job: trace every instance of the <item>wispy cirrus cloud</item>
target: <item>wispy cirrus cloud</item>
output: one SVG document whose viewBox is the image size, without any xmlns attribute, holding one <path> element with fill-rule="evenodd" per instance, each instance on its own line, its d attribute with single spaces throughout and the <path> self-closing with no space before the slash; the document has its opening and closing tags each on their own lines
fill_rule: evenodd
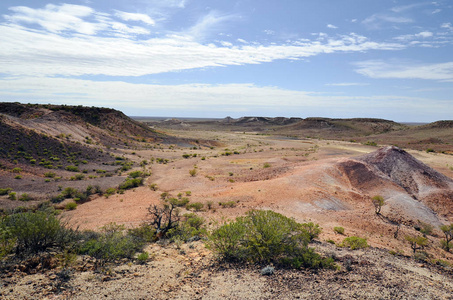
<svg viewBox="0 0 453 300">
<path fill-rule="evenodd" d="M 355 71 L 358 73 L 371 78 L 386 78 L 409 79 L 416 79 L 435 80 L 443 82 L 453 82 L 453 62 L 430 64 L 399 63 L 387 63 L 383 61 L 364 61 L 362 62 L 356 63 L 357 68 Z"/>
<path fill-rule="evenodd" d="M 334 83 L 324 84 L 327 86 L 337 86 L 341 87 L 356 86 L 368 86 L 369 84 L 370 83 L 365 83 L 349 82 L 346 82 L 342 83 Z"/>
<path fill-rule="evenodd" d="M 390 23 L 393 24 L 405 24 L 412 23 L 415 21 L 411 18 L 397 15 L 383 14 L 374 14 L 362 21 L 362 23 L 370 28 L 374 29 L 378 29 Z"/>
<path fill-rule="evenodd" d="M 113 21 L 110 15 L 98 13 L 80 6 L 74 7 L 46 7 L 47 10 L 54 9 L 73 16 L 73 22 L 62 22 L 56 29 L 46 25 L 37 30 L 27 27 L 25 23 L 16 19 L 17 15 L 7 16 L 9 22 L 0 24 L 0 44 L 0 61 L 3 73 L 19 75 L 53 76 L 57 75 L 70 76 L 95 75 L 122 76 L 138 76 L 199 68 L 233 65 L 256 64 L 282 59 L 299 59 L 326 53 L 351 52 L 360 52 L 372 50 L 399 50 L 405 47 L 398 43 L 384 43 L 374 42 L 363 36 L 352 33 L 348 35 L 330 37 L 326 34 L 319 35 L 316 40 L 300 40 L 283 44 L 262 45 L 258 43 L 248 44 L 241 42 L 237 45 L 228 42 L 218 45 L 201 43 L 197 38 L 217 25 L 229 20 L 233 16 L 223 16 L 209 13 L 190 29 L 164 36 L 150 36 L 137 40 L 134 35 L 140 34 L 147 35 L 151 34 L 147 28 L 128 25 L 117 21 Z M 84 22 L 96 27 L 82 36 L 77 26 Z M 74 15 L 96 17 L 98 24 L 90 23 Z M 139 19 L 143 22 L 144 15 L 122 15 L 122 17 Z M 34 17 L 30 22 L 34 24 L 40 20 L 51 17 Z M 25 13 L 33 16 L 35 11 Z M 68 13 L 74 9 L 75 13 Z"/>
<path fill-rule="evenodd" d="M 52 4 L 48 4 L 43 8 L 37 9 L 21 6 L 11 7 L 9 8 L 14 14 L 2 16 L 7 20 L 10 25 L 18 25 L 25 29 L 33 29 L 26 26 L 38 26 L 37 30 L 42 30 L 57 34 L 66 34 L 73 35 L 74 33 L 86 35 L 95 35 L 101 32 L 105 34 L 117 36 L 150 34 L 149 30 L 140 26 L 131 26 L 114 19 L 112 15 L 105 13 L 100 13 L 87 6 L 67 4 L 56 5 Z M 122 12 L 117 10 L 114 16 L 123 21 L 140 21 L 148 25 L 153 25 L 156 23 L 150 17 L 144 14 Z"/>
<path fill-rule="evenodd" d="M 145 23 L 149 25 L 155 25 L 155 21 L 149 16 L 145 14 L 137 13 L 131 13 L 120 11 L 116 11 L 115 15 L 125 21 L 131 21 L 129 20 L 136 21 L 140 21 Z"/>
</svg>

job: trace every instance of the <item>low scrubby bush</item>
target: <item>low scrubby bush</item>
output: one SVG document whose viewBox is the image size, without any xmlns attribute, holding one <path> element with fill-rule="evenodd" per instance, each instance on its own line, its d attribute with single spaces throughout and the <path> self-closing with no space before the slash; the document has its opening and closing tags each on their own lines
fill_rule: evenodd
<svg viewBox="0 0 453 300">
<path fill-rule="evenodd" d="M 193 203 L 187 204 L 186 207 L 188 210 L 201 211 L 203 209 L 204 205 L 204 204 L 199 202 L 195 202 Z"/>
<path fill-rule="evenodd" d="M 337 233 L 343 235 L 344 233 L 344 228 L 342 227 L 334 227 L 333 229 L 335 233 Z"/>
<path fill-rule="evenodd" d="M 238 217 L 235 221 L 224 224 L 212 232 L 209 237 L 208 246 L 224 260 L 230 261 L 258 263 L 272 263 L 294 268 L 309 267 L 315 268 L 324 267 L 334 267 L 333 259 L 324 259 L 308 247 L 311 236 L 307 229 L 319 228 L 319 226 L 303 224 L 298 223 L 291 219 L 272 211 L 266 211 L 252 210 L 243 217 Z"/>
<path fill-rule="evenodd" d="M 367 239 L 365 238 L 361 238 L 356 236 L 352 236 L 344 239 L 340 245 L 342 247 L 346 247 L 351 249 L 352 250 L 361 249 L 369 247 L 368 243 L 367 245 Z"/>
<path fill-rule="evenodd" d="M 11 188 L 0 188 L 0 195 L 8 195 L 12 190 Z"/>
<path fill-rule="evenodd" d="M 101 228 L 101 233 L 97 234 L 91 232 L 85 233 L 89 236 L 81 246 L 79 250 L 79 254 L 85 254 L 91 256 L 96 259 L 96 266 L 104 266 L 106 263 L 116 261 L 123 258 L 127 258 L 131 259 L 137 252 L 141 251 L 144 245 L 143 241 L 135 238 L 135 237 L 125 233 L 125 228 L 123 225 L 119 225 L 112 223 Z"/>
<path fill-rule="evenodd" d="M 53 210 L 46 210 L 34 212 L 24 212 L 8 215 L 3 217 L 0 222 L 0 226 L 3 237 L 0 238 L 9 241 L 5 244 L 9 245 L 11 251 L 15 252 L 19 256 L 24 256 L 30 254 L 35 254 L 52 249 L 64 249 L 73 247 L 78 240 L 78 235 L 76 231 L 71 229 L 56 216 Z M 14 241 L 14 246 L 11 248 L 11 241 Z"/>
</svg>

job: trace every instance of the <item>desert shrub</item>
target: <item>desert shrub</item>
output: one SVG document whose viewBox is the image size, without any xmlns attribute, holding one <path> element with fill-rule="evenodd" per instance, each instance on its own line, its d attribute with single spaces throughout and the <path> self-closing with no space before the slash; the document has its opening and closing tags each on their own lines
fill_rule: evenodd
<svg viewBox="0 0 453 300">
<path fill-rule="evenodd" d="M 182 157 L 186 159 L 190 158 L 192 156 L 189 154 L 183 154 Z"/>
<path fill-rule="evenodd" d="M 193 169 L 189 170 L 189 172 L 190 176 L 195 177 L 197 174 L 197 170 L 196 169 Z"/>
<path fill-rule="evenodd" d="M 367 240 L 366 238 L 362 238 L 355 236 L 350 236 L 352 237 L 348 237 L 343 240 L 340 246 L 349 248 L 352 250 L 361 249 L 369 247 L 368 243 L 367 245 Z"/>
<path fill-rule="evenodd" d="M 3 217 L 0 223 L 0 227 L 3 231 L 7 230 L 9 239 L 15 239 L 15 243 L 13 249 L 16 255 L 23 256 L 29 254 L 35 254 L 52 249 L 64 249 L 73 247 L 78 240 L 78 236 L 77 232 L 71 229 L 64 223 L 50 210 L 45 211 L 29 212 L 16 213 Z"/>
<path fill-rule="evenodd" d="M 213 205 L 213 201 L 207 201 L 207 203 L 206 203 L 209 210 L 212 209 Z"/>
<path fill-rule="evenodd" d="M 223 208 L 231 208 L 235 207 L 237 203 L 234 201 L 228 201 L 226 202 L 219 202 L 219 206 L 221 206 Z"/>
<path fill-rule="evenodd" d="M 73 198 L 75 197 L 77 193 L 77 189 L 70 187 L 68 187 L 64 189 L 61 194 L 64 198 Z"/>
<path fill-rule="evenodd" d="M 138 170 L 139 171 L 134 171 L 129 173 L 128 176 L 132 178 L 137 178 L 146 176 L 147 175 L 143 172 Z"/>
<path fill-rule="evenodd" d="M 19 198 L 20 201 L 28 201 L 32 200 L 32 198 L 29 194 L 25 193 L 22 193 L 20 197 Z"/>
<path fill-rule="evenodd" d="M 294 268 L 309 267 L 315 268 L 334 265 L 332 259 L 323 259 L 311 249 L 308 246 L 310 238 L 308 233 L 302 225 L 289 218 L 272 211 L 262 211 L 252 210 L 243 217 L 239 217 L 234 221 L 223 225 L 216 229 L 210 234 L 209 239 L 208 246 L 224 260 L 241 262 L 248 261 L 254 263 L 274 263 Z"/>
<path fill-rule="evenodd" d="M 334 227 L 333 229 L 335 233 L 342 234 L 343 236 L 344 232 L 344 228 L 342 227 Z"/>
<path fill-rule="evenodd" d="M 21 173 L 22 171 L 22 169 L 18 167 L 14 168 L 12 170 L 13 173 Z"/>
<path fill-rule="evenodd" d="M 49 178 L 53 178 L 57 175 L 55 173 L 51 172 L 46 172 L 44 175 L 45 177 Z"/>
<path fill-rule="evenodd" d="M 428 239 L 422 236 L 405 236 L 406 241 L 408 241 L 412 249 L 414 254 L 415 254 L 417 250 L 421 250 L 422 249 L 427 245 L 428 241 Z"/>
<path fill-rule="evenodd" d="M 114 188 L 108 188 L 104 193 L 103 195 L 107 198 L 112 195 L 116 193 L 118 191 Z"/>
<path fill-rule="evenodd" d="M 17 199 L 16 194 L 16 192 L 10 192 L 8 195 L 8 199 L 12 200 L 16 200 Z"/>
<path fill-rule="evenodd" d="M 16 243 L 16 239 L 12 234 L 10 230 L 5 225 L 4 227 L 2 223 L 0 223 L 0 260 L 1 260 L 6 256 L 12 252 Z"/>
<path fill-rule="evenodd" d="M 171 204 L 176 207 L 186 207 L 190 201 L 187 197 L 182 197 L 181 199 L 175 198 L 170 198 L 165 201 Z"/>
<path fill-rule="evenodd" d="M 13 178 L 16 179 L 22 179 L 22 176 L 21 175 L 17 175 Z"/>
<path fill-rule="evenodd" d="M 126 179 L 123 183 L 120 184 L 118 188 L 121 190 L 125 190 L 134 188 L 142 185 L 144 180 L 142 177 L 139 177 L 135 178 L 130 178 Z"/>
<path fill-rule="evenodd" d="M 149 187 L 151 190 L 156 191 L 157 191 L 158 187 L 159 186 L 155 183 L 151 184 L 150 183 Z"/>
<path fill-rule="evenodd" d="M 440 228 L 444 234 L 445 236 L 445 240 L 441 240 L 441 244 L 442 248 L 448 252 L 453 248 L 453 243 L 450 242 L 453 240 L 453 223 L 449 225 L 442 225 Z"/>
<path fill-rule="evenodd" d="M 77 166 L 71 165 L 69 165 L 65 167 L 65 170 L 72 172 L 79 172 L 79 168 Z"/>
<path fill-rule="evenodd" d="M 129 234 L 125 234 L 125 230 L 124 226 L 111 223 L 101 228 L 101 233 L 97 235 L 96 234 L 88 233 L 88 237 L 79 249 L 79 253 L 89 255 L 96 259 L 96 266 L 104 266 L 106 263 L 116 261 L 123 258 L 133 258 L 134 254 L 142 250 L 144 243 L 135 238 Z"/>
<path fill-rule="evenodd" d="M 372 202 L 375 208 L 375 212 L 376 214 L 380 214 L 382 206 L 386 205 L 383 197 L 379 195 L 376 195 L 372 197 Z"/>
<path fill-rule="evenodd" d="M 77 207 L 77 203 L 75 202 L 70 202 L 66 204 L 65 207 L 68 210 L 75 210 Z"/>
<path fill-rule="evenodd" d="M 436 152 L 433 150 L 435 149 L 430 148 L 429 148 L 425 151 L 428 153 Z"/>
<path fill-rule="evenodd" d="M 270 164 L 266 162 L 265 164 L 264 162 L 263 168 L 269 168 L 272 166 Z"/>
<path fill-rule="evenodd" d="M 204 205 L 204 204 L 199 202 L 195 202 L 193 203 L 187 204 L 186 207 L 189 211 L 190 210 L 201 211 L 203 209 Z"/>
<path fill-rule="evenodd" d="M 318 224 L 315 224 L 311 222 L 307 223 L 303 223 L 301 224 L 302 228 L 307 234 L 309 238 L 309 241 L 311 241 L 316 238 L 318 237 L 321 232 L 322 229 L 320 228 Z"/>
<path fill-rule="evenodd" d="M 179 240 L 185 242 L 194 237 L 200 238 L 208 233 L 207 232 L 204 226 L 205 222 L 204 218 L 200 217 L 193 213 L 184 214 L 178 223 L 173 229 L 169 230 L 168 235 L 173 241 Z"/>
<path fill-rule="evenodd" d="M 156 237 L 156 229 L 149 224 L 145 223 L 143 223 L 139 226 L 128 230 L 128 234 L 138 240 L 140 240 L 144 243 L 150 243 L 154 241 Z"/>
<path fill-rule="evenodd" d="M 149 253 L 145 251 L 146 252 L 143 252 L 137 256 L 137 262 L 140 264 L 145 264 L 146 262 L 149 258 Z"/>
<path fill-rule="evenodd" d="M 8 195 L 12 190 L 11 188 L 0 188 L 0 195 Z"/>
</svg>

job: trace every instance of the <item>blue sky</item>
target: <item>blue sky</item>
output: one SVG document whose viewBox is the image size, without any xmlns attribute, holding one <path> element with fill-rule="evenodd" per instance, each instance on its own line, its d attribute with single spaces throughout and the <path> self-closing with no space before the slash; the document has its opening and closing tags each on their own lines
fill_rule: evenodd
<svg viewBox="0 0 453 300">
<path fill-rule="evenodd" d="M 451 0 L 431 1 L 349 0 L 241 0 L 127 0 L 93 1 L 85 0 L 58 2 L 35 0 L 1 0 L 0 8 L 0 101 L 9 102 L 66 104 L 109 107 L 121 110 L 129 115 L 187 117 L 263 116 L 312 117 L 372 117 L 403 121 L 427 122 L 444 119 L 453 119 L 453 4 Z"/>
</svg>

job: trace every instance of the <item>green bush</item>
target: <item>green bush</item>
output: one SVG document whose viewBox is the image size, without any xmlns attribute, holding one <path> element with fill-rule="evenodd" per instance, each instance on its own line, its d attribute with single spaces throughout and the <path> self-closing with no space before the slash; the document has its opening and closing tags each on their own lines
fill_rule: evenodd
<svg viewBox="0 0 453 300">
<path fill-rule="evenodd" d="M 124 234 L 125 230 L 124 226 L 112 223 L 101 228 L 101 234 L 94 234 L 90 232 L 84 234 L 88 236 L 79 250 L 79 254 L 85 254 L 91 256 L 96 259 L 96 266 L 104 266 L 106 263 L 116 261 L 123 258 L 127 258 L 131 259 L 138 252 L 142 250 L 144 243 L 141 241 L 128 234 Z"/>
<path fill-rule="evenodd" d="M 313 249 L 308 248 L 308 244 L 310 240 L 310 235 L 306 228 L 315 228 L 319 229 L 319 226 L 300 224 L 291 219 L 272 211 L 264 211 L 252 210 L 243 217 L 239 217 L 233 222 L 227 223 L 214 230 L 209 237 L 208 246 L 224 260 L 243 262 L 248 261 L 252 263 L 274 263 L 294 268 L 309 267 L 317 268 L 320 267 L 333 267 L 333 259 L 324 259 L 315 253 Z"/>
<path fill-rule="evenodd" d="M 137 178 L 146 176 L 146 174 L 144 172 L 140 171 L 135 171 L 131 172 L 127 175 L 132 178 Z"/>
<path fill-rule="evenodd" d="M 335 233 L 342 234 L 343 236 L 344 232 L 344 228 L 342 227 L 334 227 L 333 229 Z"/>
<path fill-rule="evenodd" d="M 28 201 L 32 200 L 32 198 L 29 194 L 25 193 L 23 193 L 19 198 L 20 201 Z"/>
<path fill-rule="evenodd" d="M 135 178 L 130 178 L 126 179 L 123 183 L 120 184 L 118 188 L 121 190 L 125 190 L 134 188 L 142 185 L 144 180 L 142 177 L 139 177 Z"/>
<path fill-rule="evenodd" d="M 204 205 L 204 204 L 199 202 L 195 202 L 193 203 L 187 204 L 186 207 L 188 210 L 200 211 L 203 209 Z"/>
<path fill-rule="evenodd" d="M 343 240 L 340 246 L 349 248 L 352 250 L 361 249 L 369 247 L 368 243 L 367 245 L 367 240 L 366 238 L 362 238 L 355 236 L 350 236 L 352 237 L 348 237 Z"/>
<path fill-rule="evenodd" d="M 8 195 L 8 199 L 12 200 L 16 200 L 17 199 L 16 194 L 16 192 L 10 192 Z"/>
<path fill-rule="evenodd" d="M 24 212 L 9 215 L 2 218 L 0 224 L 1 231 L 7 232 L 6 236 L 9 240 L 14 239 L 15 243 L 13 249 L 17 255 L 22 256 L 29 254 L 35 254 L 52 249 L 63 249 L 72 247 L 78 240 L 78 236 L 77 232 L 71 229 L 64 223 L 51 211 L 38 211 L 36 212 Z M 6 235 L 3 233 L 3 238 Z"/>
<path fill-rule="evenodd" d="M 104 193 L 103 195 L 107 198 L 112 195 L 116 193 L 118 191 L 114 188 L 108 188 Z"/>
<path fill-rule="evenodd" d="M 0 188 L 0 195 L 8 195 L 12 190 L 11 188 Z"/>
<path fill-rule="evenodd" d="M 79 172 L 79 168 L 77 166 L 69 165 L 70 166 L 66 166 L 65 168 L 67 171 L 74 172 Z"/>
<path fill-rule="evenodd" d="M 318 224 L 315 224 L 311 222 L 307 223 L 305 223 L 301 224 L 302 228 L 307 234 L 309 238 L 309 241 L 311 241 L 316 238 L 318 238 L 319 234 L 320 234 L 322 229 L 320 228 Z"/>
<path fill-rule="evenodd" d="M 184 197 L 180 199 L 176 198 L 171 198 L 165 201 L 171 204 L 176 207 L 185 207 L 191 201 L 188 198 Z"/>
<path fill-rule="evenodd" d="M 199 238 L 207 234 L 206 228 L 204 226 L 205 222 L 204 218 L 200 217 L 193 213 L 184 214 L 180 220 L 175 228 L 169 230 L 167 237 L 174 241 L 179 240 L 185 242 L 187 242 L 190 238 L 195 237 Z"/>
<path fill-rule="evenodd" d="M 70 202 L 66 204 L 65 208 L 68 210 L 75 210 L 77 207 L 77 203 L 73 202 Z"/>
<path fill-rule="evenodd" d="M 49 178 L 53 178 L 57 175 L 56 174 L 52 172 L 48 172 L 44 174 L 45 177 Z"/>
<path fill-rule="evenodd" d="M 149 243 L 153 242 L 156 238 L 156 229 L 149 224 L 145 223 L 143 223 L 139 226 L 128 230 L 128 235 L 129 235 L 135 238 L 136 240 L 141 241 L 144 243 Z"/>
<path fill-rule="evenodd" d="M 146 262 L 149 258 L 149 253 L 145 251 L 146 252 L 143 252 L 137 256 L 137 260 L 139 264 L 145 264 Z"/>
</svg>

